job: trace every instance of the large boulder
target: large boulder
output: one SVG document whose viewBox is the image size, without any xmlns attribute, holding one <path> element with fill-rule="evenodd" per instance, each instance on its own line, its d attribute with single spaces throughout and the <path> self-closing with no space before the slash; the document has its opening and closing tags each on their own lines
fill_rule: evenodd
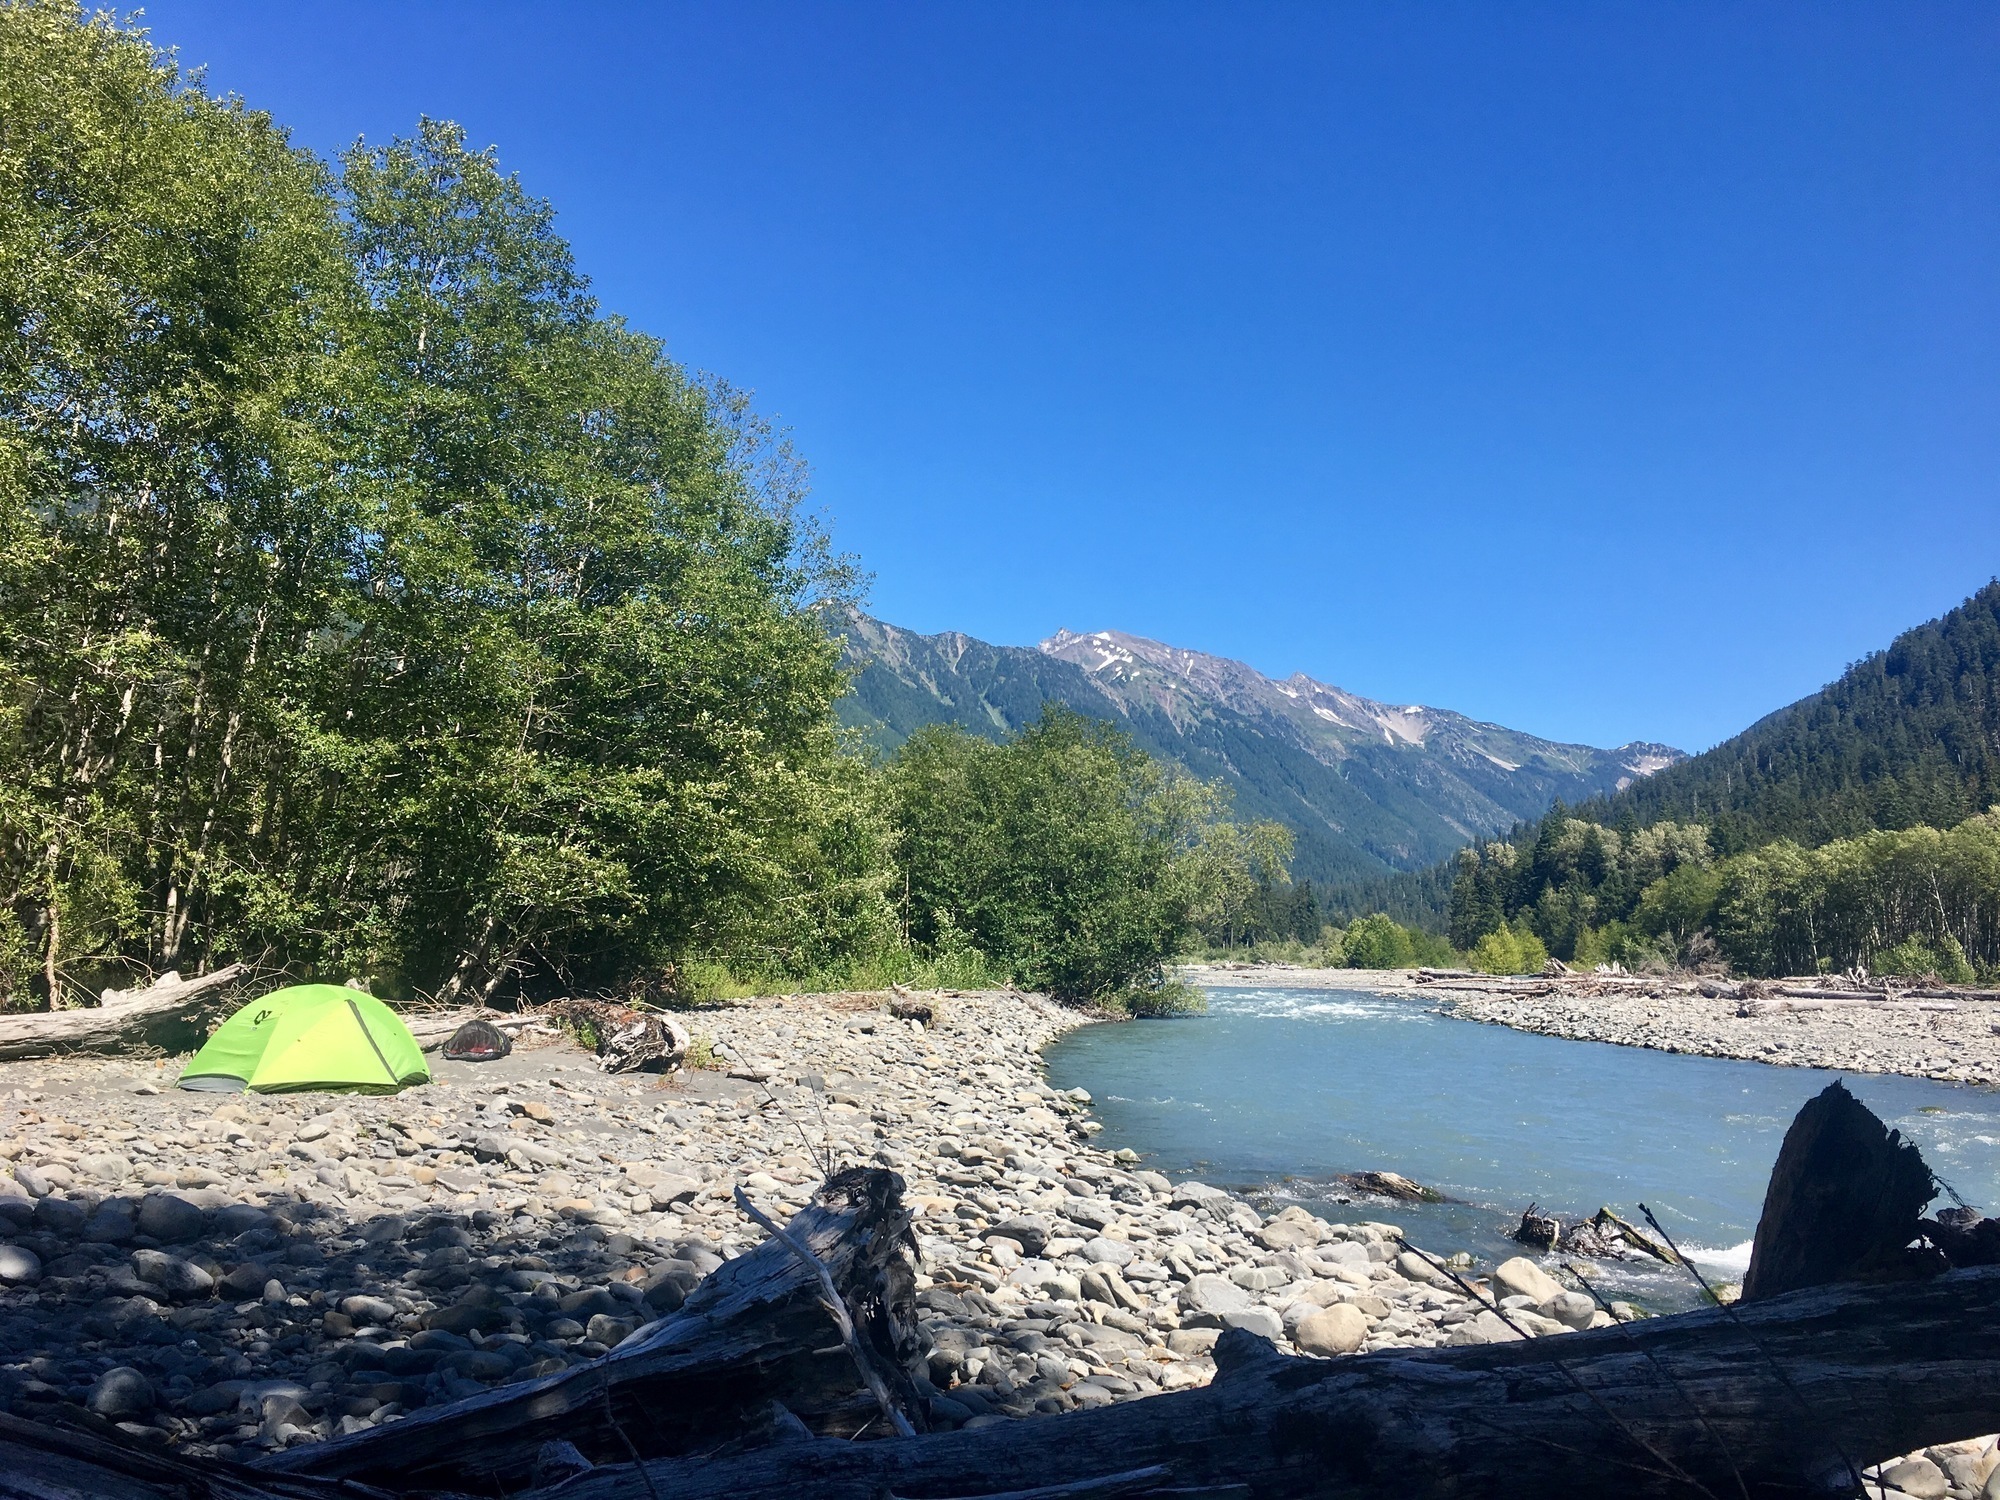
<svg viewBox="0 0 2000 1500">
<path fill-rule="evenodd" d="M 1185 1326 L 1219 1328 L 1230 1326 L 1223 1320 L 1227 1314 L 1245 1312 L 1256 1304 L 1249 1293 L 1226 1277 L 1204 1272 L 1193 1277 L 1180 1291 L 1177 1300 Z"/>
<path fill-rule="evenodd" d="M 1596 1323 L 1599 1310 L 1593 1299 L 1582 1293 L 1565 1291 L 1542 1305 L 1539 1310 L 1542 1316 L 1578 1331 L 1590 1328 Z"/>
<path fill-rule="evenodd" d="M 85 1241 L 109 1244 L 122 1244 L 130 1242 L 138 1232 L 134 1206 L 129 1200 L 115 1197 L 103 1200 L 94 1211 L 90 1213 L 81 1231 L 81 1236 Z"/>
<path fill-rule="evenodd" d="M 1370 1326 L 1369 1321 L 1359 1309 L 1344 1303 L 1338 1303 L 1303 1318 L 1295 1326 L 1294 1341 L 1303 1353 L 1322 1356 L 1352 1354 L 1367 1338 Z"/>
<path fill-rule="evenodd" d="M 1024 1215 L 1006 1219 L 992 1225 L 985 1233 L 990 1236 L 999 1236 L 1015 1241 L 1030 1258 L 1039 1257 L 1051 1238 L 1053 1226 L 1049 1218 L 1042 1215 Z"/>
<path fill-rule="evenodd" d="M 1539 1306 L 1564 1293 L 1566 1289 L 1532 1260 L 1526 1257 L 1515 1257 L 1502 1263 L 1493 1273 L 1493 1280 L 1504 1288 L 1507 1295 L 1527 1295 Z"/>
<path fill-rule="evenodd" d="M 1449 1331 L 1445 1340 L 1448 1345 L 1472 1345 L 1518 1341 L 1522 1336 L 1490 1309 L 1480 1311 L 1475 1317 L 1456 1324 Z"/>
<path fill-rule="evenodd" d="M 61 1195 L 40 1196 L 36 1209 L 34 1222 L 37 1229 L 65 1238 L 72 1238 L 81 1234 L 90 1213 L 84 1204 Z"/>
<path fill-rule="evenodd" d="M 1366 1244 L 1348 1240 L 1323 1243 L 1314 1251 L 1314 1257 L 1321 1262 L 1348 1266 L 1364 1272 L 1371 1266 L 1372 1260 Z"/>
<path fill-rule="evenodd" d="M 133 1269 L 140 1280 L 158 1288 L 171 1297 L 186 1298 L 207 1296 L 216 1284 L 209 1272 L 192 1262 L 157 1250 L 141 1249 L 133 1253 L 132 1261 Z"/>
<path fill-rule="evenodd" d="M 156 1403 L 156 1395 L 151 1383 L 143 1373 L 128 1366 L 118 1366 L 104 1372 L 93 1384 L 86 1403 L 90 1411 L 111 1421 L 141 1416 L 151 1411 Z"/>
<path fill-rule="evenodd" d="M 154 1194 L 146 1197 L 140 1204 L 137 1219 L 138 1231 L 165 1244 L 182 1243 L 196 1238 L 203 1232 L 205 1216 L 201 1209 L 187 1199 L 171 1194 Z"/>
<path fill-rule="evenodd" d="M 1277 1311 L 1267 1306 L 1258 1305 L 1241 1310 L 1221 1314 L 1221 1321 L 1225 1327 L 1246 1330 L 1274 1343 L 1284 1334 L 1284 1328 L 1281 1316 Z"/>
<path fill-rule="evenodd" d="M 0 1284 L 15 1286 L 31 1285 L 39 1281 L 42 1275 L 42 1264 L 38 1256 L 26 1247 L 11 1245 L 0 1245 Z"/>
<path fill-rule="evenodd" d="M 1190 1180 L 1174 1186 L 1171 1191 L 1170 1207 L 1177 1209 L 1206 1209 L 1219 1206 L 1226 1207 L 1231 1198 L 1227 1192 L 1196 1180 Z"/>
<path fill-rule="evenodd" d="M 1411 1251 L 1404 1251 L 1397 1255 L 1393 1263 L 1398 1274 L 1411 1281 L 1438 1286 L 1447 1286 L 1452 1284 L 1449 1276 L 1423 1257 Z"/>
<path fill-rule="evenodd" d="M 114 1152 L 101 1152 L 82 1156 L 77 1163 L 79 1169 L 102 1182 L 115 1185 L 124 1181 L 133 1172 L 129 1158 Z"/>
<path fill-rule="evenodd" d="M 1332 1231 L 1328 1224 L 1295 1203 L 1275 1215 L 1251 1237 L 1264 1248 L 1273 1251 L 1300 1250 L 1317 1245 L 1329 1238 Z"/>
</svg>

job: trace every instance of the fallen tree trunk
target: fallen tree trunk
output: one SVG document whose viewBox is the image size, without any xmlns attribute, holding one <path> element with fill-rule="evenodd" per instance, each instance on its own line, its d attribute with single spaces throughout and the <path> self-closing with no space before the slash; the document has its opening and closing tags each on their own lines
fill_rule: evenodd
<svg viewBox="0 0 2000 1500">
<path fill-rule="evenodd" d="M 1851 1008 L 1864 1008 L 1889 1013 L 1912 1012 L 1956 1012 L 1959 1008 L 1958 1002 L 1945 1000 L 1911 1000 L 1898 998 L 1838 996 L 1824 995 L 1817 998 L 1755 998 L 1742 1001 L 1738 1013 L 1742 1017 L 1794 1011 Z"/>
<path fill-rule="evenodd" d="M 661 1427 L 675 1429 L 691 1451 L 643 1463 L 603 1462 L 537 1494 L 554 1500 L 860 1500 L 1029 1495 L 1054 1500 L 1120 1495 L 1172 1500 L 1431 1500 L 1560 1494 L 1809 1496 L 1851 1489 L 1846 1468 L 2000 1427 L 2000 1267 L 1951 1272 L 1923 1282 L 1814 1288 L 1739 1309 L 1713 1309 L 1584 1333 L 1508 1344 L 1325 1360 L 1284 1356 L 1249 1332 L 1230 1331 L 1217 1346 L 1220 1377 L 1209 1387 L 1086 1412 L 883 1442 L 843 1442 L 776 1425 L 695 1436 L 694 1423 L 719 1405 L 686 1383 L 671 1396 L 699 1402 L 694 1415 L 671 1403 L 620 1405 L 635 1446 Z M 0 1496 L 174 1500 L 311 1500 L 436 1492 L 436 1482 L 413 1470 L 384 1474 L 377 1489 L 298 1473 L 342 1443 L 296 1450 L 252 1471 L 0 1418 Z M 384 1429 L 377 1456 L 392 1465 L 400 1432 L 418 1438 L 409 1455 L 435 1475 L 439 1436 L 467 1445 L 514 1444 L 518 1426 L 492 1432 L 461 1405 L 446 1426 L 419 1437 L 422 1414 Z M 515 1422 L 584 1436 L 601 1424 L 590 1404 L 514 1409 Z M 472 1494 L 515 1493 L 518 1487 L 496 1472 Z"/>
<path fill-rule="evenodd" d="M 369 1500 L 386 1496 L 384 1491 L 314 1479 L 270 1474 L 214 1459 L 195 1460 L 136 1444 L 119 1434 L 101 1435 L 72 1428 L 34 1423 L 0 1412 L 0 1500 Z"/>
<path fill-rule="evenodd" d="M 1836 1084 L 1802 1109 L 1781 1150 L 1752 1259 L 1753 1296 L 1740 1305 L 1528 1341 L 1322 1360 L 1288 1355 L 1242 1329 L 1222 1335 L 1214 1385 L 1116 1406 L 960 1432 L 856 1442 L 923 1413 L 909 1369 L 923 1349 L 912 1318 L 913 1248 L 895 1174 L 859 1168 L 834 1176 L 785 1231 L 715 1272 L 680 1309 L 592 1364 L 266 1460 L 254 1470 L 127 1450 L 114 1432 L 91 1442 L 14 1423 L 0 1432 L 0 1496 L 312 1500 L 320 1495 L 535 1494 L 550 1500 L 881 1500 L 881 1496 L 1059 1500 L 1118 1495 L 1243 1500 L 1435 1500 L 1616 1491 L 1625 1496 L 1807 1496 L 1857 1488 L 1859 1468 L 1911 1450 L 2000 1428 L 2000 1264 L 1933 1273 L 1945 1254 L 1901 1250 L 1919 1232 L 1962 1238 L 1978 1260 L 2000 1251 L 1991 1223 L 1917 1221 L 1933 1181 L 1921 1157 Z"/>
<path fill-rule="evenodd" d="M 527 1487 L 543 1443 L 567 1441 L 592 1463 L 701 1451 L 786 1431 L 843 1438 L 886 1423 L 825 1303 L 819 1273 L 781 1238 L 773 1237 L 708 1276 L 677 1312 L 634 1333 L 618 1348 L 589 1365 L 417 1412 L 404 1420 L 324 1443 L 293 1448 L 270 1461 L 272 1471 L 367 1481 L 390 1488 L 455 1489 L 485 1495 Z M 924 1420 L 907 1365 L 921 1355 L 914 1309 L 914 1250 L 900 1176 L 880 1169 L 850 1169 L 829 1179 L 786 1231 L 827 1270 L 846 1305 L 864 1352 L 906 1415 L 921 1429 Z"/>
<path fill-rule="evenodd" d="M 1509 1344 L 1319 1360 L 1281 1355 L 1254 1335 L 1232 1330 L 1216 1348 L 1222 1373 L 1212 1386 L 1102 1409 L 961 1432 L 877 1443 L 795 1442 L 734 1455 L 694 1456 L 604 1468 L 565 1484 L 561 1500 L 879 1500 L 879 1496 L 1110 1495 L 1380 1500 L 1616 1493 L 1626 1496 L 1740 1495 L 1783 1496 L 1823 1494 L 1842 1485 L 1848 1459 L 1859 1464 L 2000 1427 L 2000 1268 L 1952 1272 L 1922 1283 L 1816 1288 L 1737 1310 L 1717 1308 L 1608 1329 Z"/>
<path fill-rule="evenodd" d="M 227 1006 L 230 986 L 250 974 L 248 965 L 233 964 L 188 981 L 173 973 L 143 990 L 106 991 L 98 1007 L 0 1017 L 0 1062 L 71 1053 L 131 1052 L 150 1049 L 181 1050 L 192 1040 L 199 1040 L 198 1023 L 204 1014 Z"/>
</svg>

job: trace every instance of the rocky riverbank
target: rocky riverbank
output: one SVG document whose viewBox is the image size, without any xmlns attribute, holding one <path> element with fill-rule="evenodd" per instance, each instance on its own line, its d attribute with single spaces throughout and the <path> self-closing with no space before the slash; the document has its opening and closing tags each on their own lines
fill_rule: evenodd
<svg viewBox="0 0 2000 1500">
<path fill-rule="evenodd" d="M 1317 970 L 1274 964 L 1188 966 L 1180 976 L 1198 986 L 1360 990 L 1428 1003 L 1447 1015 L 1562 1038 L 1836 1071 L 1895 1074 L 1986 1086 L 2000 1085 L 2000 1003 L 1969 1001 L 1926 1008 L 1906 1004 L 1860 1003 L 1823 1008 L 1746 1006 L 1736 999 L 1709 997 L 1666 982 L 1625 993 L 1520 995 L 1465 987 L 1479 982 L 1455 978 L 1449 987 L 1418 983 L 1414 971 Z"/>
<path fill-rule="evenodd" d="M 1831 1009 L 1794 1009 L 1747 1015 L 1739 1001 L 1676 993 L 1580 996 L 1556 994 L 1528 997 L 1463 992 L 1439 998 L 1447 1012 L 1468 1019 L 1566 1038 L 1792 1066 L 1864 1073 L 1892 1073 L 1947 1082 L 1991 1086 L 2000 1082 L 2000 1005 L 1970 1001 L 1952 1009 L 1929 1010 L 1901 1004 L 1862 1003 Z"/>
<path fill-rule="evenodd" d="M 174 1065 L 65 1060 L 0 1066 L 0 1313 L 0 1405 L 26 1416 L 66 1407 L 196 1451 L 249 1454 L 392 1420 L 412 1409 L 591 1359 L 682 1299 L 699 1277 L 761 1236 L 730 1199 L 735 1185 L 780 1219 L 805 1202 L 827 1158 L 889 1164 L 906 1176 L 924 1258 L 919 1301 L 931 1339 L 932 1418 L 946 1426 L 1103 1404 L 1207 1381 L 1218 1331 L 1240 1325 L 1314 1355 L 1516 1338 L 1488 1299 L 1531 1336 L 1609 1320 L 1527 1260 L 1507 1263 L 1468 1298 L 1377 1219 L 1330 1225 L 1293 1207 L 1269 1219 L 1221 1189 L 1141 1171 L 1131 1153 L 1094 1150 L 1086 1098 L 1045 1083 L 1037 1049 L 1080 1019 L 1036 997 L 985 992 L 938 998 L 931 1024 L 890 1016 L 877 996 L 768 999 L 692 1018 L 720 1066 L 661 1078 L 605 1078 L 586 1054 L 559 1043 L 480 1065 L 435 1062 L 436 1081 L 395 1097 L 195 1095 L 173 1090 Z"/>
</svg>

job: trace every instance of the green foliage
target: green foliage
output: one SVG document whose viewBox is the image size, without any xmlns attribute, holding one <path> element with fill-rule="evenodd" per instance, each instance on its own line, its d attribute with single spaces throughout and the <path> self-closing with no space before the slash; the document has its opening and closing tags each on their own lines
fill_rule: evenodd
<svg viewBox="0 0 2000 1500">
<path fill-rule="evenodd" d="M 1529 930 L 1515 930 L 1503 924 L 1499 929 L 1483 934 L 1471 950 L 1469 966 L 1480 972 L 1499 975 L 1539 973 L 1550 955 L 1538 936 Z"/>
<path fill-rule="evenodd" d="M 2000 965 L 2000 810 L 1966 820 L 1950 830 L 1915 828 L 1875 832 L 1808 850 L 1784 839 L 1731 858 L 1722 864 L 1716 904 L 1716 937 L 1731 964 L 1750 974 L 1808 973 L 1864 966 L 1881 972 L 1954 973 Z"/>
<path fill-rule="evenodd" d="M 1168 980 L 1156 985 L 1136 987 L 1114 995 L 1109 1003 L 1114 1008 L 1123 1010 L 1136 1019 L 1164 1019 L 1200 1013 L 1206 1009 L 1206 1001 L 1201 991 L 1181 981 Z"/>
<path fill-rule="evenodd" d="M 1672 958 L 1659 943 L 1624 922 L 1614 920 L 1597 927 L 1586 927 L 1580 930 L 1570 964 L 1588 971 L 1600 965 L 1616 965 L 1627 970 L 1658 969 L 1672 967 Z"/>
<path fill-rule="evenodd" d="M 1976 975 L 1957 939 L 1948 933 L 1934 945 L 1920 937 L 1912 936 L 1879 951 L 1870 967 L 1875 974 L 1933 978 L 1948 983 L 1972 983 Z"/>
<path fill-rule="evenodd" d="M 1417 963 L 1416 951 L 1409 931 L 1386 916 L 1378 913 L 1358 919 L 1347 928 L 1341 941 L 1347 967 L 1369 969 L 1389 969 L 1414 967 Z"/>
<path fill-rule="evenodd" d="M 1269 826 L 1240 827 L 1223 818 L 1220 790 L 1160 766 L 1111 725 L 1055 706 L 1013 740 L 997 744 L 948 725 L 923 728 L 904 744 L 887 772 L 907 927 L 915 945 L 936 945 L 949 933 L 960 933 L 1023 983 L 1071 1001 L 1104 1001 L 1151 979 L 1201 921 L 1217 919 L 1281 866 L 1286 847 L 1282 831 Z"/>
<path fill-rule="evenodd" d="M 699 1004 L 784 993 L 820 994 L 879 991 L 896 984 L 918 989 L 993 989 L 1010 983 L 1009 973 L 971 946 L 922 949 L 893 942 L 854 954 L 838 962 L 801 969 L 773 966 L 765 968 L 737 967 L 721 960 L 691 960 L 679 968 L 681 998 Z"/>
<path fill-rule="evenodd" d="M 1685 948 L 1695 934 L 1710 924 L 1721 880 L 1719 871 L 1688 862 L 1645 888 L 1630 917 L 1633 927 L 1652 938 L 1664 939 L 1675 948 Z"/>
<path fill-rule="evenodd" d="M 1313 942 L 1304 942 L 1295 937 L 1265 938 L 1246 943 L 1207 942 L 1199 952 L 1209 961 L 1251 960 L 1313 967 L 1400 968 L 1423 966 L 1450 967 L 1458 965 L 1462 956 L 1440 935 L 1398 923 L 1379 911 L 1360 918 L 1345 926 L 1324 925 Z"/>
<path fill-rule="evenodd" d="M 0 1002 L 49 1001 L 124 968 L 198 967 L 241 955 L 298 971 L 371 973 L 386 992 L 489 997 L 508 989 L 616 991 L 702 952 L 787 974 L 859 962 L 896 942 L 886 891 L 888 824 L 874 775 L 842 750 L 831 710 L 845 683 L 821 610 L 846 596 L 852 576 L 800 516 L 801 469 L 734 391 L 698 381 L 594 304 L 548 209 L 452 126 L 425 120 L 413 138 L 348 152 L 338 181 L 260 115 L 206 95 L 138 34 L 58 0 L 14 0 L 0 19 L 0 767 Z"/>
<path fill-rule="evenodd" d="M 1703 826 L 1665 822 L 1646 828 L 1610 829 L 1572 816 L 1559 805 L 1536 827 L 1532 841 L 1483 844 L 1460 853 L 1454 877 L 1449 928 L 1454 943 L 1471 950 L 1482 936 L 1508 925 L 1533 934 L 1557 957 L 1576 963 L 1610 961 L 1593 957 L 1606 941 L 1599 930 L 1614 927 L 1651 939 L 1647 951 L 1678 962 L 1692 952 L 1716 894 L 1708 832 Z"/>
</svg>

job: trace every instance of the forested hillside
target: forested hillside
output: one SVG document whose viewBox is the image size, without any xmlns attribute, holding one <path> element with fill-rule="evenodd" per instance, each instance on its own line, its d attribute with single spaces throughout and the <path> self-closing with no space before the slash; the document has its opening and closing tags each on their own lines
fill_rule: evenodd
<svg viewBox="0 0 2000 1500">
<path fill-rule="evenodd" d="M 1628 745 L 1612 751 L 1552 742 L 1441 710 L 1378 704 L 1299 675 L 1278 683 L 1239 663 L 1114 632 L 1061 633 L 1036 648 L 994 646 L 956 632 L 925 636 L 858 615 L 846 627 L 855 690 L 839 705 L 843 721 L 889 749 L 928 723 L 953 723 L 988 738 L 1019 730 L 1052 701 L 1119 724 L 1147 751 L 1230 787 L 1239 817 L 1280 822 L 1294 833 L 1293 873 L 1301 882 L 1394 895 L 1383 878 L 1432 865 L 1475 837 L 1498 833 L 1541 813 L 1559 798 L 1578 801 L 1670 764 L 1681 752 L 1659 745 Z"/>
<path fill-rule="evenodd" d="M 1828 687 L 1757 722 L 1738 736 L 1582 810 L 1593 821 L 1645 825 L 1665 819 L 1704 823 L 1720 851 L 1731 852 L 1783 837 L 1809 846 L 1878 829 L 1953 825 L 2000 802 L 2000 582 L 1994 582 L 1942 617 L 1900 635 L 1889 647 L 1858 662 Z"/>
<path fill-rule="evenodd" d="M 1448 933 L 1464 949 L 1490 933 L 1529 932 L 1561 958 L 1588 964 L 1725 961 L 1748 973 L 1777 973 L 1854 967 L 1964 979 L 2000 966 L 2000 814 L 1989 811 L 2000 791 L 2000 584 L 1990 584 L 1947 615 L 1904 634 L 1823 690 L 1760 721 L 1726 743 L 1572 814 L 1561 808 L 1503 841 L 1483 842 L 1454 861 Z"/>
</svg>

